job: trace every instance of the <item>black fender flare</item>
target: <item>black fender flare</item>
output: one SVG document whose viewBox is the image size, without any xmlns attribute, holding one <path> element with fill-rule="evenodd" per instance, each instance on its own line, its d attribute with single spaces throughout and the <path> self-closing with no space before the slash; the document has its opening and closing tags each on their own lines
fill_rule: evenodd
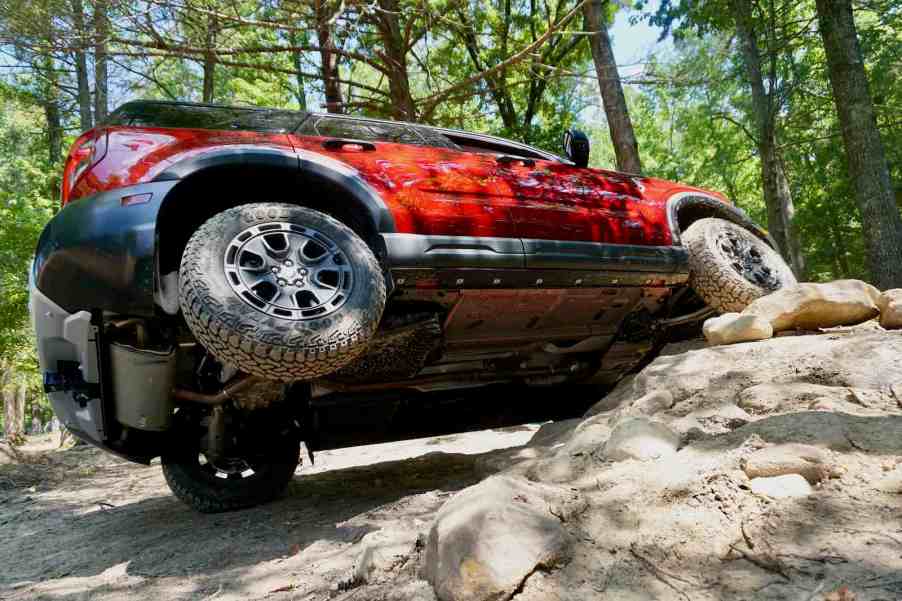
<svg viewBox="0 0 902 601">
<path fill-rule="evenodd" d="M 237 145 L 233 147 L 215 149 L 174 163 L 155 177 L 153 181 L 183 180 L 208 169 L 235 166 L 262 166 L 288 169 L 334 185 L 347 194 L 349 202 L 364 215 L 376 233 L 394 233 L 396 229 L 392 214 L 385 202 L 373 188 L 365 182 L 355 169 L 337 160 L 308 151 L 291 151 L 255 146 Z"/>
<path fill-rule="evenodd" d="M 382 198 L 361 176 L 357 170 L 342 162 L 313 152 L 302 150 L 294 151 L 255 145 L 236 145 L 223 148 L 218 148 L 175 162 L 155 177 L 153 182 L 174 181 L 185 181 L 196 175 L 215 169 L 255 166 L 280 169 L 286 172 L 311 178 L 340 190 L 351 210 L 362 220 L 373 235 L 367 236 L 378 256 L 385 257 L 386 253 L 384 240 L 380 234 L 396 233 L 395 222 L 392 213 Z M 154 256 L 155 303 L 167 314 L 174 314 L 178 312 L 177 279 L 172 273 L 161 273 L 159 243 Z M 393 288 L 391 278 L 387 270 L 386 279 L 388 290 Z"/>
<path fill-rule="evenodd" d="M 693 220 L 708 217 L 716 217 L 730 221 L 747 229 L 766 242 L 773 248 L 779 252 L 779 248 L 772 236 L 763 228 L 750 219 L 744 210 L 721 200 L 716 197 L 699 192 L 683 192 L 671 196 L 667 201 L 667 217 L 674 245 L 681 244 L 681 228 L 679 216 L 681 212 L 690 211 L 697 217 Z"/>
</svg>

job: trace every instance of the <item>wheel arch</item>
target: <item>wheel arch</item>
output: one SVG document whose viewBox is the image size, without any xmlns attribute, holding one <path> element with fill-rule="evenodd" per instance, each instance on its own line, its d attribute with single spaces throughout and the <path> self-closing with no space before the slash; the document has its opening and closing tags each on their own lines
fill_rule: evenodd
<svg viewBox="0 0 902 601">
<path fill-rule="evenodd" d="M 302 152 L 298 153 L 268 148 L 218 149 L 177 162 L 158 175 L 154 181 L 179 181 L 162 202 L 157 216 L 155 238 L 155 302 L 166 313 L 175 314 L 178 310 L 177 272 L 185 246 L 192 233 L 211 216 L 231 207 L 256 201 L 283 202 L 316 209 L 335 217 L 353 229 L 373 250 L 379 260 L 384 262 L 387 252 L 381 234 L 395 232 L 395 225 L 391 212 L 376 191 L 360 178 L 356 171 L 340 162 L 314 153 Z"/>
<path fill-rule="evenodd" d="M 704 218 L 715 217 L 730 221 L 747 229 L 766 242 L 773 248 L 779 252 L 779 248 L 771 235 L 763 228 L 750 219 L 746 212 L 740 208 L 725 202 L 716 197 L 697 192 L 683 192 L 670 197 L 667 202 L 668 220 L 672 235 L 675 244 L 682 244 L 681 235 L 692 223 Z"/>
</svg>

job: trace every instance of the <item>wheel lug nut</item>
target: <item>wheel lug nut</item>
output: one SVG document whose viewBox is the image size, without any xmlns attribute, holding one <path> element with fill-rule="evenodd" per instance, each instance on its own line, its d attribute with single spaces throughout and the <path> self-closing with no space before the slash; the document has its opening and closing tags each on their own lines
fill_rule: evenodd
<svg viewBox="0 0 902 601">
<path fill-rule="evenodd" d="M 287 281 L 283 279 L 279 279 L 277 283 L 281 286 L 283 286 L 287 285 Z"/>
<path fill-rule="evenodd" d="M 287 267 L 291 267 L 293 263 L 289 260 L 285 260 L 283 264 Z"/>
<path fill-rule="evenodd" d="M 299 279 L 295 281 L 294 284 L 299 287 L 302 286 L 303 282 Z"/>
<path fill-rule="evenodd" d="M 280 269 L 278 266 L 275 266 L 271 269 L 273 273 L 279 273 Z"/>
</svg>

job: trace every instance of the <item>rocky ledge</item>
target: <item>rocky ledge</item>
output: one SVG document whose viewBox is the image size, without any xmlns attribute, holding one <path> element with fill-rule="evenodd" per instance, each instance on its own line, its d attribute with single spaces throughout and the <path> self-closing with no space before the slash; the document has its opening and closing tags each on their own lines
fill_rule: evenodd
<svg viewBox="0 0 902 601">
<path fill-rule="evenodd" d="M 527 446 L 485 458 L 483 468 L 491 477 L 454 495 L 440 511 L 417 554 L 420 574 L 441 601 L 595 599 L 802 599 L 838 601 L 902 599 L 902 333 L 883 329 L 899 325 L 899 290 L 882 293 L 860 282 L 846 281 L 827 285 L 807 284 L 763 298 L 740 315 L 717 318 L 705 328 L 708 340 L 672 345 L 640 373 L 626 379 L 582 419 L 544 426 Z M 714 345 L 736 340 L 755 340 L 744 344 Z"/>
</svg>

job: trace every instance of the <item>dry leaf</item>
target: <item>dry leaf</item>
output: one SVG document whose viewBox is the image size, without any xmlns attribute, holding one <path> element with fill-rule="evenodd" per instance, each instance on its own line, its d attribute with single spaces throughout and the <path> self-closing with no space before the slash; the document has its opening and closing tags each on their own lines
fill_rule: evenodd
<svg viewBox="0 0 902 601">
<path fill-rule="evenodd" d="M 834 591 L 829 593 L 824 597 L 824 601 L 856 601 L 856 595 L 849 590 L 847 586 L 842 586 Z"/>
</svg>

